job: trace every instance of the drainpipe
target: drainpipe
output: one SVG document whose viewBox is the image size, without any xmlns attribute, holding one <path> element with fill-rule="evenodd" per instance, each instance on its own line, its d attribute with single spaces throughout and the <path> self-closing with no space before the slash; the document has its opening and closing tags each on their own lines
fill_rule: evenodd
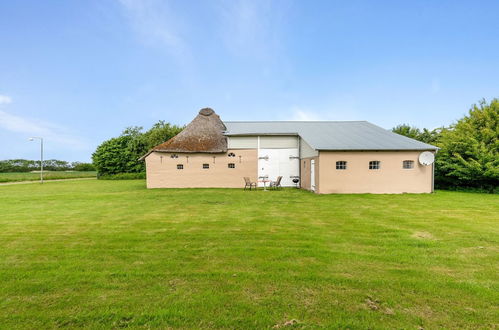
<svg viewBox="0 0 499 330">
<path fill-rule="evenodd" d="M 432 173 L 431 192 L 432 194 L 434 191 L 434 180 L 435 166 L 433 162 L 432 167 Z"/>
<path fill-rule="evenodd" d="M 301 159 L 302 161 L 301 154 L 301 146 L 302 140 L 300 136 L 298 136 L 298 149 L 299 167 L 299 187 L 301 190 L 302 186 L 302 170 Z"/>
<path fill-rule="evenodd" d="M 431 189 L 431 193 L 434 193 L 434 189 L 435 175 L 435 171 L 436 155 L 438 151 L 435 151 L 434 156 L 435 154 L 435 159 L 433 163 L 432 164 L 432 180 L 431 185 L 432 183 Z"/>
</svg>

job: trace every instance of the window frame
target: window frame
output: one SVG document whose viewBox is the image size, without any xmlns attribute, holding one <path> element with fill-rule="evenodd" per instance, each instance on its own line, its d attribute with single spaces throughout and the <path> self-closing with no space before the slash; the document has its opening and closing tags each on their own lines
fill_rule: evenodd
<svg viewBox="0 0 499 330">
<path fill-rule="evenodd" d="M 209 169 L 210 167 L 209 163 L 203 163 L 202 165 L 202 169 Z"/>
<path fill-rule="evenodd" d="M 336 161 L 336 162 L 335 166 L 336 170 L 347 170 L 348 162 L 346 161 Z"/>
<path fill-rule="evenodd" d="M 183 170 L 184 169 L 184 165 L 182 164 L 177 164 L 177 170 Z"/>
<path fill-rule="evenodd" d="M 374 161 L 369 161 L 369 170 L 377 170 L 381 169 L 381 161 L 377 160 L 372 160 Z"/>
<path fill-rule="evenodd" d="M 414 169 L 415 165 L 415 164 L 414 160 L 403 160 L 402 164 L 402 168 L 405 169 Z M 406 167 L 406 164 L 410 164 L 410 166 L 408 167 Z"/>
<path fill-rule="evenodd" d="M 228 163 L 228 168 L 231 169 L 235 169 L 236 168 L 235 163 Z"/>
</svg>

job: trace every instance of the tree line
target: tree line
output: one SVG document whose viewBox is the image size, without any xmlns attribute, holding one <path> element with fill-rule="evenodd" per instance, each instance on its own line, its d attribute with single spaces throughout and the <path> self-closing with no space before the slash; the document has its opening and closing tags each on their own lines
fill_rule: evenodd
<svg viewBox="0 0 499 330">
<path fill-rule="evenodd" d="M 4 160 L 0 161 L 0 173 L 24 172 L 28 172 L 40 170 L 40 161 L 23 159 L 11 159 L 9 160 Z M 51 171 L 95 171 L 96 169 L 92 163 L 74 162 L 70 162 L 59 160 L 53 159 L 48 160 L 43 160 L 44 170 Z"/>
<path fill-rule="evenodd" d="M 143 131 L 143 127 L 135 126 L 126 128 L 120 136 L 109 139 L 100 144 L 92 156 L 93 163 L 97 169 L 99 176 L 107 176 L 125 173 L 145 173 L 145 162 L 138 159 L 155 146 L 170 139 L 179 133 L 184 128 L 166 122 L 161 120 L 156 123 L 148 131 Z"/>
<path fill-rule="evenodd" d="M 489 104 L 484 100 L 472 106 L 467 115 L 448 127 L 443 127 L 431 130 L 425 128 L 421 129 L 405 124 L 393 128 L 393 132 L 439 147 L 436 157 L 435 176 L 435 186 L 441 189 L 464 188 L 473 188 L 493 192 L 499 192 L 499 99 L 493 99 Z"/>
<path fill-rule="evenodd" d="M 467 115 L 448 127 L 443 127 L 436 129 L 418 128 L 405 124 L 400 125 L 392 129 L 393 132 L 439 147 L 436 157 L 435 178 L 436 187 L 442 189 L 465 188 L 472 188 L 489 191 L 498 191 L 499 181 L 499 100 L 495 99 L 488 103 L 484 100 L 472 106 Z M 145 163 L 138 159 L 156 145 L 166 141 L 180 132 L 184 128 L 160 120 L 150 129 L 144 132 L 142 127 L 130 127 L 124 130 L 121 135 L 103 142 L 95 151 L 92 158 L 99 175 L 114 175 L 124 173 L 145 173 Z"/>
</svg>

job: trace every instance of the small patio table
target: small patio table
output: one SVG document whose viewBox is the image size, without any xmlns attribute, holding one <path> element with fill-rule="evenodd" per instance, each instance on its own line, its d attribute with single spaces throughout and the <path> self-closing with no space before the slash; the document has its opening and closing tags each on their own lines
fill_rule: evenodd
<svg viewBox="0 0 499 330">
<path fill-rule="evenodd" d="M 271 180 L 266 179 L 262 179 L 257 181 L 260 182 L 264 184 L 264 188 L 263 191 L 267 191 L 266 187 L 266 183 L 269 182 L 271 182 Z"/>
</svg>

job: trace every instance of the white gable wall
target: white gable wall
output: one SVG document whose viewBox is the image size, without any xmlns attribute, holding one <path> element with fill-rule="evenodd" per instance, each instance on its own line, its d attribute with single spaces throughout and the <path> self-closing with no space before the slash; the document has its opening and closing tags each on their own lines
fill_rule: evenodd
<svg viewBox="0 0 499 330">
<path fill-rule="evenodd" d="M 257 149 L 258 147 L 258 137 L 256 136 L 228 136 L 227 139 L 228 145 L 228 149 Z"/>
<path fill-rule="evenodd" d="M 256 149 L 258 157 L 257 163 L 259 180 L 265 180 L 276 181 L 278 176 L 282 176 L 281 186 L 294 186 L 296 185 L 292 182 L 293 178 L 299 178 L 300 173 L 299 168 L 299 137 L 295 135 L 264 135 L 262 136 L 228 136 L 228 149 Z M 263 182 L 259 182 L 259 186 L 263 186 Z M 266 183 L 267 187 L 270 184 Z"/>
<path fill-rule="evenodd" d="M 297 136 L 260 136 L 260 148 L 267 149 L 283 149 L 298 148 L 298 144 L 299 144 Z"/>
<path fill-rule="evenodd" d="M 303 158 L 307 158 L 316 157 L 319 155 L 318 151 L 312 148 L 305 140 L 301 139 L 300 142 L 300 157 Z"/>
</svg>

